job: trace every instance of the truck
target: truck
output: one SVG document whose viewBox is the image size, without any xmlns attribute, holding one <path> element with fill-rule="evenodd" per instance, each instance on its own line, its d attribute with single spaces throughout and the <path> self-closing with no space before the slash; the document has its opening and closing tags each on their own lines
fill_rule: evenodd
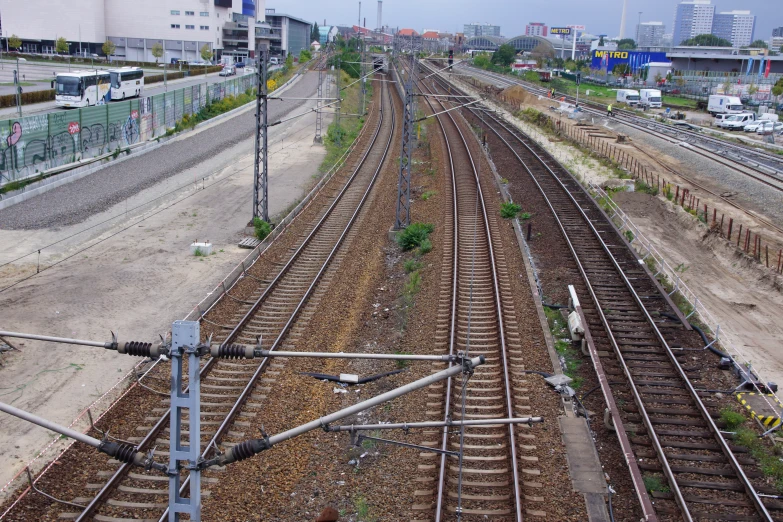
<svg viewBox="0 0 783 522">
<path fill-rule="evenodd" d="M 734 114 L 730 115 L 717 124 L 717 126 L 728 130 L 743 130 L 745 126 L 757 120 L 755 113 L 747 112 L 746 113 Z"/>
<path fill-rule="evenodd" d="M 719 114 L 737 114 L 743 112 L 744 108 L 739 97 L 722 95 L 709 95 L 707 110 L 713 117 Z"/>
<path fill-rule="evenodd" d="M 662 95 L 660 90 L 656 89 L 640 89 L 640 105 L 644 107 L 655 108 L 662 108 Z"/>
<path fill-rule="evenodd" d="M 625 103 L 630 106 L 637 106 L 640 102 L 640 96 L 638 91 L 630 89 L 618 89 L 617 94 L 616 101 L 619 103 Z"/>
</svg>

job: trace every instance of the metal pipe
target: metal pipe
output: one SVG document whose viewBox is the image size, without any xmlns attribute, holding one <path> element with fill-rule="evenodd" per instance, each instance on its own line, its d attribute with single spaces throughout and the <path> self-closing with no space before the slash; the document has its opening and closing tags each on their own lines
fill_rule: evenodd
<svg viewBox="0 0 783 522">
<path fill-rule="evenodd" d="M 110 342 L 103 342 L 66 338 L 41 335 L 6 331 L 0 331 L 0 337 L 21 338 L 35 340 L 69 344 L 81 345 L 104 348 L 110 349 L 114 343 Z"/>
<path fill-rule="evenodd" d="M 323 352 L 301 352 L 279 351 L 260 350 L 255 353 L 255 357 L 313 357 L 324 358 L 347 359 L 368 359 L 391 360 L 448 361 L 453 361 L 457 360 L 457 356 L 447 355 L 421 355 L 399 354 L 377 354 L 349 353 L 339 352 L 335 353 Z"/>
<path fill-rule="evenodd" d="M 459 421 L 431 421 L 404 423 L 372 424 L 368 425 L 349 425 L 330 427 L 326 428 L 326 431 L 335 432 L 368 430 L 399 429 L 440 427 L 459 426 L 481 426 L 511 424 L 518 424 L 539 423 L 544 421 L 543 417 L 524 417 L 522 418 L 509 418 L 487 419 Z"/>
<path fill-rule="evenodd" d="M 42 427 L 61 434 L 95 448 L 99 448 L 101 441 L 82 433 L 47 420 L 25 411 L 14 407 L 4 403 L 0 402 L 0 411 L 4 412 Z"/>
</svg>

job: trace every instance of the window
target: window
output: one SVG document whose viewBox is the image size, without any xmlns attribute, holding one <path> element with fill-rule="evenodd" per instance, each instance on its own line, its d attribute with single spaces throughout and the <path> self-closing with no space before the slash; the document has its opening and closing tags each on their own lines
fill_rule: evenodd
<svg viewBox="0 0 783 522">
<path fill-rule="evenodd" d="M 185 11 L 185 15 L 188 16 L 193 16 L 195 15 L 194 11 Z"/>
<path fill-rule="evenodd" d="M 199 27 L 201 28 L 199 29 L 204 30 L 209 30 L 209 26 L 205 26 L 203 25 Z"/>
<path fill-rule="evenodd" d="M 174 29 L 178 29 L 180 28 L 180 24 L 171 24 L 171 28 Z"/>
<path fill-rule="evenodd" d="M 209 12 L 200 12 L 200 16 L 203 17 L 209 17 Z"/>
<path fill-rule="evenodd" d="M 186 29 L 193 29 L 196 27 L 193 25 L 186 25 L 186 27 L 185 25 Z"/>
<path fill-rule="evenodd" d="M 180 11 L 178 10 L 171 10 L 170 13 L 172 15 L 176 15 L 176 16 L 180 15 Z"/>
</svg>

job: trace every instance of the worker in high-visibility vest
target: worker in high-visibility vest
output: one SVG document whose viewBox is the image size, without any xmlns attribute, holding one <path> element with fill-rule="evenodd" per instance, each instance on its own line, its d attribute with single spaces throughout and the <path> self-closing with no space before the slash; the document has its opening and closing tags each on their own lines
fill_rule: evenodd
<svg viewBox="0 0 783 522">
<path fill-rule="evenodd" d="M 613 109 L 611 104 L 609 104 L 607 108 L 607 116 L 613 116 Z"/>
</svg>

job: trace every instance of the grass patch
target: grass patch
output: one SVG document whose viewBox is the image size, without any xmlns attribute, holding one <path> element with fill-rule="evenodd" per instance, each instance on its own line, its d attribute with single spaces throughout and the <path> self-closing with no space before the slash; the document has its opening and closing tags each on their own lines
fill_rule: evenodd
<svg viewBox="0 0 783 522">
<path fill-rule="evenodd" d="M 420 291 L 421 281 L 420 273 L 418 271 L 414 271 L 409 274 L 408 281 L 405 283 L 403 291 L 404 295 L 412 297 L 416 295 Z"/>
<path fill-rule="evenodd" d="M 645 182 L 638 179 L 635 182 L 635 191 L 648 194 L 654 196 L 658 196 L 658 188 L 655 186 L 650 186 Z"/>
<path fill-rule="evenodd" d="M 762 439 L 759 438 L 755 431 L 741 427 L 736 429 L 734 437 L 734 442 L 739 445 L 744 446 L 758 463 L 763 474 L 773 480 L 779 492 L 783 492 L 783 463 L 778 456 L 774 454 L 773 448 L 767 447 Z"/>
<path fill-rule="evenodd" d="M 433 247 L 431 241 L 428 239 L 424 239 L 421 243 L 419 247 L 419 253 L 422 255 L 429 253 L 432 249 Z"/>
<path fill-rule="evenodd" d="M 655 475 L 645 475 L 643 478 L 646 490 L 651 493 L 655 491 L 667 493 L 671 490 L 666 484 L 659 476 Z"/>
<path fill-rule="evenodd" d="M 332 121 L 323 137 L 323 142 L 327 151 L 326 156 L 319 167 L 319 171 L 323 173 L 329 171 L 356 139 L 365 122 L 365 117 L 346 117 L 339 120 L 339 125 L 336 119 Z M 361 88 L 361 83 L 359 82 L 341 91 L 342 100 L 341 107 L 342 112 L 353 114 L 358 114 L 361 110 L 362 99 Z M 347 85 L 351 82 L 350 77 L 345 71 L 341 71 L 341 85 Z M 367 97 L 368 103 L 370 103 L 370 91 L 368 88 Z"/>
<path fill-rule="evenodd" d="M 253 225 L 255 232 L 257 238 L 262 241 L 271 233 L 272 229 L 271 224 L 256 217 L 253 220 Z"/>
<path fill-rule="evenodd" d="M 501 217 L 507 219 L 511 219 L 516 217 L 521 210 L 521 205 L 511 202 L 505 202 L 501 204 L 500 211 Z"/>
<path fill-rule="evenodd" d="M 720 411 L 720 416 L 721 420 L 725 422 L 728 430 L 732 431 L 742 425 L 746 420 L 745 416 L 732 410 L 728 408 L 725 408 Z"/>
<path fill-rule="evenodd" d="M 395 362 L 398 369 L 403 369 L 409 366 L 411 361 L 407 360 L 396 359 Z M 398 351 L 396 351 L 395 354 L 400 355 L 411 355 L 410 352 Z"/>
<path fill-rule="evenodd" d="M 357 516 L 359 522 L 373 522 L 378 519 L 370 515 L 370 507 L 365 497 L 360 495 L 354 501 L 354 506 L 356 510 Z"/>
<path fill-rule="evenodd" d="M 200 247 L 197 247 L 194 252 L 194 256 L 197 257 L 205 257 L 208 255 L 203 251 L 202 251 Z"/>
<path fill-rule="evenodd" d="M 397 237 L 397 243 L 403 251 L 408 251 L 417 247 L 421 247 L 424 241 L 428 241 L 428 236 L 434 229 L 434 225 L 427 223 L 415 222 L 406 227 Z M 431 242 L 428 247 L 431 251 Z"/>
<path fill-rule="evenodd" d="M 411 259 L 404 261 L 403 266 L 406 273 L 411 273 L 418 270 L 422 268 L 423 264 L 417 259 Z"/>
<path fill-rule="evenodd" d="M 631 243 L 634 239 L 635 238 L 634 233 L 630 230 L 626 230 L 624 233 L 625 236 L 628 242 Z"/>
<path fill-rule="evenodd" d="M 574 347 L 572 342 L 567 339 L 559 339 L 555 341 L 555 347 L 556 351 L 564 363 L 564 374 L 573 379 L 569 385 L 574 389 L 578 389 L 583 382 L 583 378 L 577 375 L 582 363 L 579 352 Z"/>
<path fill-rule="evenodd" d="M 522 221 L 530 219 L 532 217 L 531 213 L 527 212 L 524 212 L 519 215 L 519 219 L 524 220 Z"/>
<path fill-rule="evenodd" d="M 437 191 L 431 190 L 429 190 L 422 193 L 421 198 L 423 201 L 427 201 L 435 195 L 437 194 Z"/>
<path fill-rule="evenodd" d="M 215 117 L 255 101 L 255 89 L 250 89 L 236 96 L 229 95 L 222 99 L 210 102 L 195 114 L 185 115 L 171 128 L 166 131 L 166 135 L 169 136 L 181 131 L 194 128 L 197 124 Z"/>
</svg>

